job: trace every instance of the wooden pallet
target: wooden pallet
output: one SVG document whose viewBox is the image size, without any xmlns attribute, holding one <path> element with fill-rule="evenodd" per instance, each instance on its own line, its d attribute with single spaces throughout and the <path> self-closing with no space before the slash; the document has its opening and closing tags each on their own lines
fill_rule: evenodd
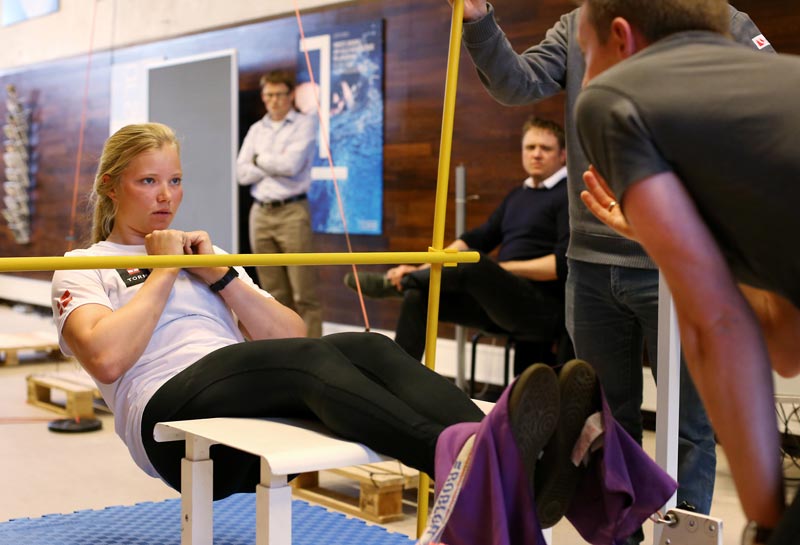
<svg viewBox="0 0 800 545">
<path fill-rule="evenodd" d="M 0 334 L 0 353 L 4 353 L 3 363 L 8 366 L 19 365 L 19 351 L 35 351 L 46 352 L 52 357 L 60 359 L 62 357 L 56 336 L 52 333 L 38 332 L 30 332 L 28 333 L 22 333 Z"/>
<path fill-rule="evenodd" d="M 89 376 L 80 372 L 63 372 L 59 373 L 28 375 L 27 380 L 27 399 L 28 403 L 65 415 L 71 418 L 95 418 L 95 399 L 102 399 L 101 395 Z M 52 398 L 53 390 L 63 391 L 66 396 L 64 406 L 54 402 Z"/>
<path fill-rule="evenodd" d="M 320 487 L 319 472 L 303 473 L 292 481 L 293 493 L 295 497 L 311 501 L 342 512 L 381 524 L 398 520 L 404 517 L 402 506 L 404 489 L 417 488 L 419 480 L 417 471 L 394 462 L 382 462 L 329 470 L 325 471 L 358 482 L 359 490 L 357 498 L 331 488 Z"/>
</svg>

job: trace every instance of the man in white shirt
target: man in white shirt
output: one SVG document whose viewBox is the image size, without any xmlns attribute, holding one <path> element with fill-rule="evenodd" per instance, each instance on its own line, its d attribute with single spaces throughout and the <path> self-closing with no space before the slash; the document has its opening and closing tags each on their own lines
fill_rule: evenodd
<svg viewBox="0 0 800 545">
<path fill-rule="evenodd" d="M 317 122 L 314 116 L 301 114 L 294 108 L 295 78 L 291 71 L 277 70 L 268 73 L 261 78 L 261 96 L 267 110 L 266 115 L 251 126 L 245 138 L 237 160 L 237 178 L 240 185 L 249 185 L 254 201 L 249 217 L 249 235 L 253 252 L 266 254 L 312 252 L 312 234 L 307 192 L 311 183 L 311 171 L 317 131 Z M 312 267 L 258 267 L 257 271 L 260 285 L 283 304 L 297 311 L 306 323 L 308 337 L 320 337 L 322 332 L 322 309 L 316 292 L 317 278 L 316 269 Z"/>
</svg>

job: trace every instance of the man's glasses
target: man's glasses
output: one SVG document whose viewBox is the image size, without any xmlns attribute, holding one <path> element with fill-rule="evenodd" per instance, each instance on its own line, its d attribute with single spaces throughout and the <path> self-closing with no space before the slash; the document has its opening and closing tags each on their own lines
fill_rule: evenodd
<svg viewBox="0 0 800 545">
<path fill-rule="evenodd" d="M 278 98 L 279 99 L 287 97 L 289 94 L 289 92 L 278 92 L 274 93 L 262 93 L 262 97 L 267 100 L 274 98 Z"/>
</svg>

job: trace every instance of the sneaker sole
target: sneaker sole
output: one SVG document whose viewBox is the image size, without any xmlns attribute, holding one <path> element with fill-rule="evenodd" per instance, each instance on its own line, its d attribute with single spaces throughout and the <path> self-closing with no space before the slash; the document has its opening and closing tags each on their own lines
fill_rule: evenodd
<svg viewBox="0 0 800 545">
<path fill-rule="evenodd" d="M 343 278 L 343 282 L 346 287 L 350 289 L 355 291 L 357 290 L 356 285 L 355 278 L 353 274 L 354 273 L 346 273 L 344 277 Z"/>
<path fill-rule="evenodd" d="M 509 400 L 509 415 L 512 434 L 523 461 L 531 492 L 534 490 L 535 472 L 539 457 L 556 430 L 559 419 L 559 388 L 558 379 L 552 368 L 543 364 L 535 364 L 524 371 L 514 384 Z"/>
<path fill-rule="evenodd" d="M 550 528 L 560 521 L 568 509 L 575 491 L 582 468 L 575 466 L 571 460 L 572 450 L 583 429 L 586 419 L 597 410 L 595 399 L 597 376 L 593 368 L 587 363 L 581 360 L 572 360 L 566 364 L 562 370 L 559 378 L 561 406 L 560 410 L 559 425 L 550 444 L 547 448 L 540 464 L 540 480 L 536 489 L 537 516 L 543 528 Z"/>
</svg>

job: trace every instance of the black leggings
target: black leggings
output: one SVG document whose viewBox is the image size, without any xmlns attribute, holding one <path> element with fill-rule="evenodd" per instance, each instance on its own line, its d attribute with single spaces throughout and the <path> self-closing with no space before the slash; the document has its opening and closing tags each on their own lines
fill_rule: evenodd
<svg viewBox="0 0 800 545">
<path fill-rule="evenodd" d="M 142 421 L 142 438 L 148 457 L 162 478 L 176 490 L 180 490 L 180 461 L 186 451 L 183 442 L 158 443 L 153 438 L 153 429 L 157 422 L 217 417 L 288 417 L 317 418 L 338 436 L 362 443 L 377 451 L 433 476 L 435 447 L 438 436 L 445 427 L 461 422 L 482 420 L 483 413 L 465 394 L 448 380 L 420 364 L 389 338 L 375 333 L 342 333 L 315 339 L 281 339 L 239 343 L 212 352 L 175 376 L 158 389 L 145 408 Z M 215 460 L 214 498 L 219 499 L 238 492 L 252 492 L 260 479 L 258 457 L 221 445 L 213 445 L 210 456 Z"/>
</svg>

